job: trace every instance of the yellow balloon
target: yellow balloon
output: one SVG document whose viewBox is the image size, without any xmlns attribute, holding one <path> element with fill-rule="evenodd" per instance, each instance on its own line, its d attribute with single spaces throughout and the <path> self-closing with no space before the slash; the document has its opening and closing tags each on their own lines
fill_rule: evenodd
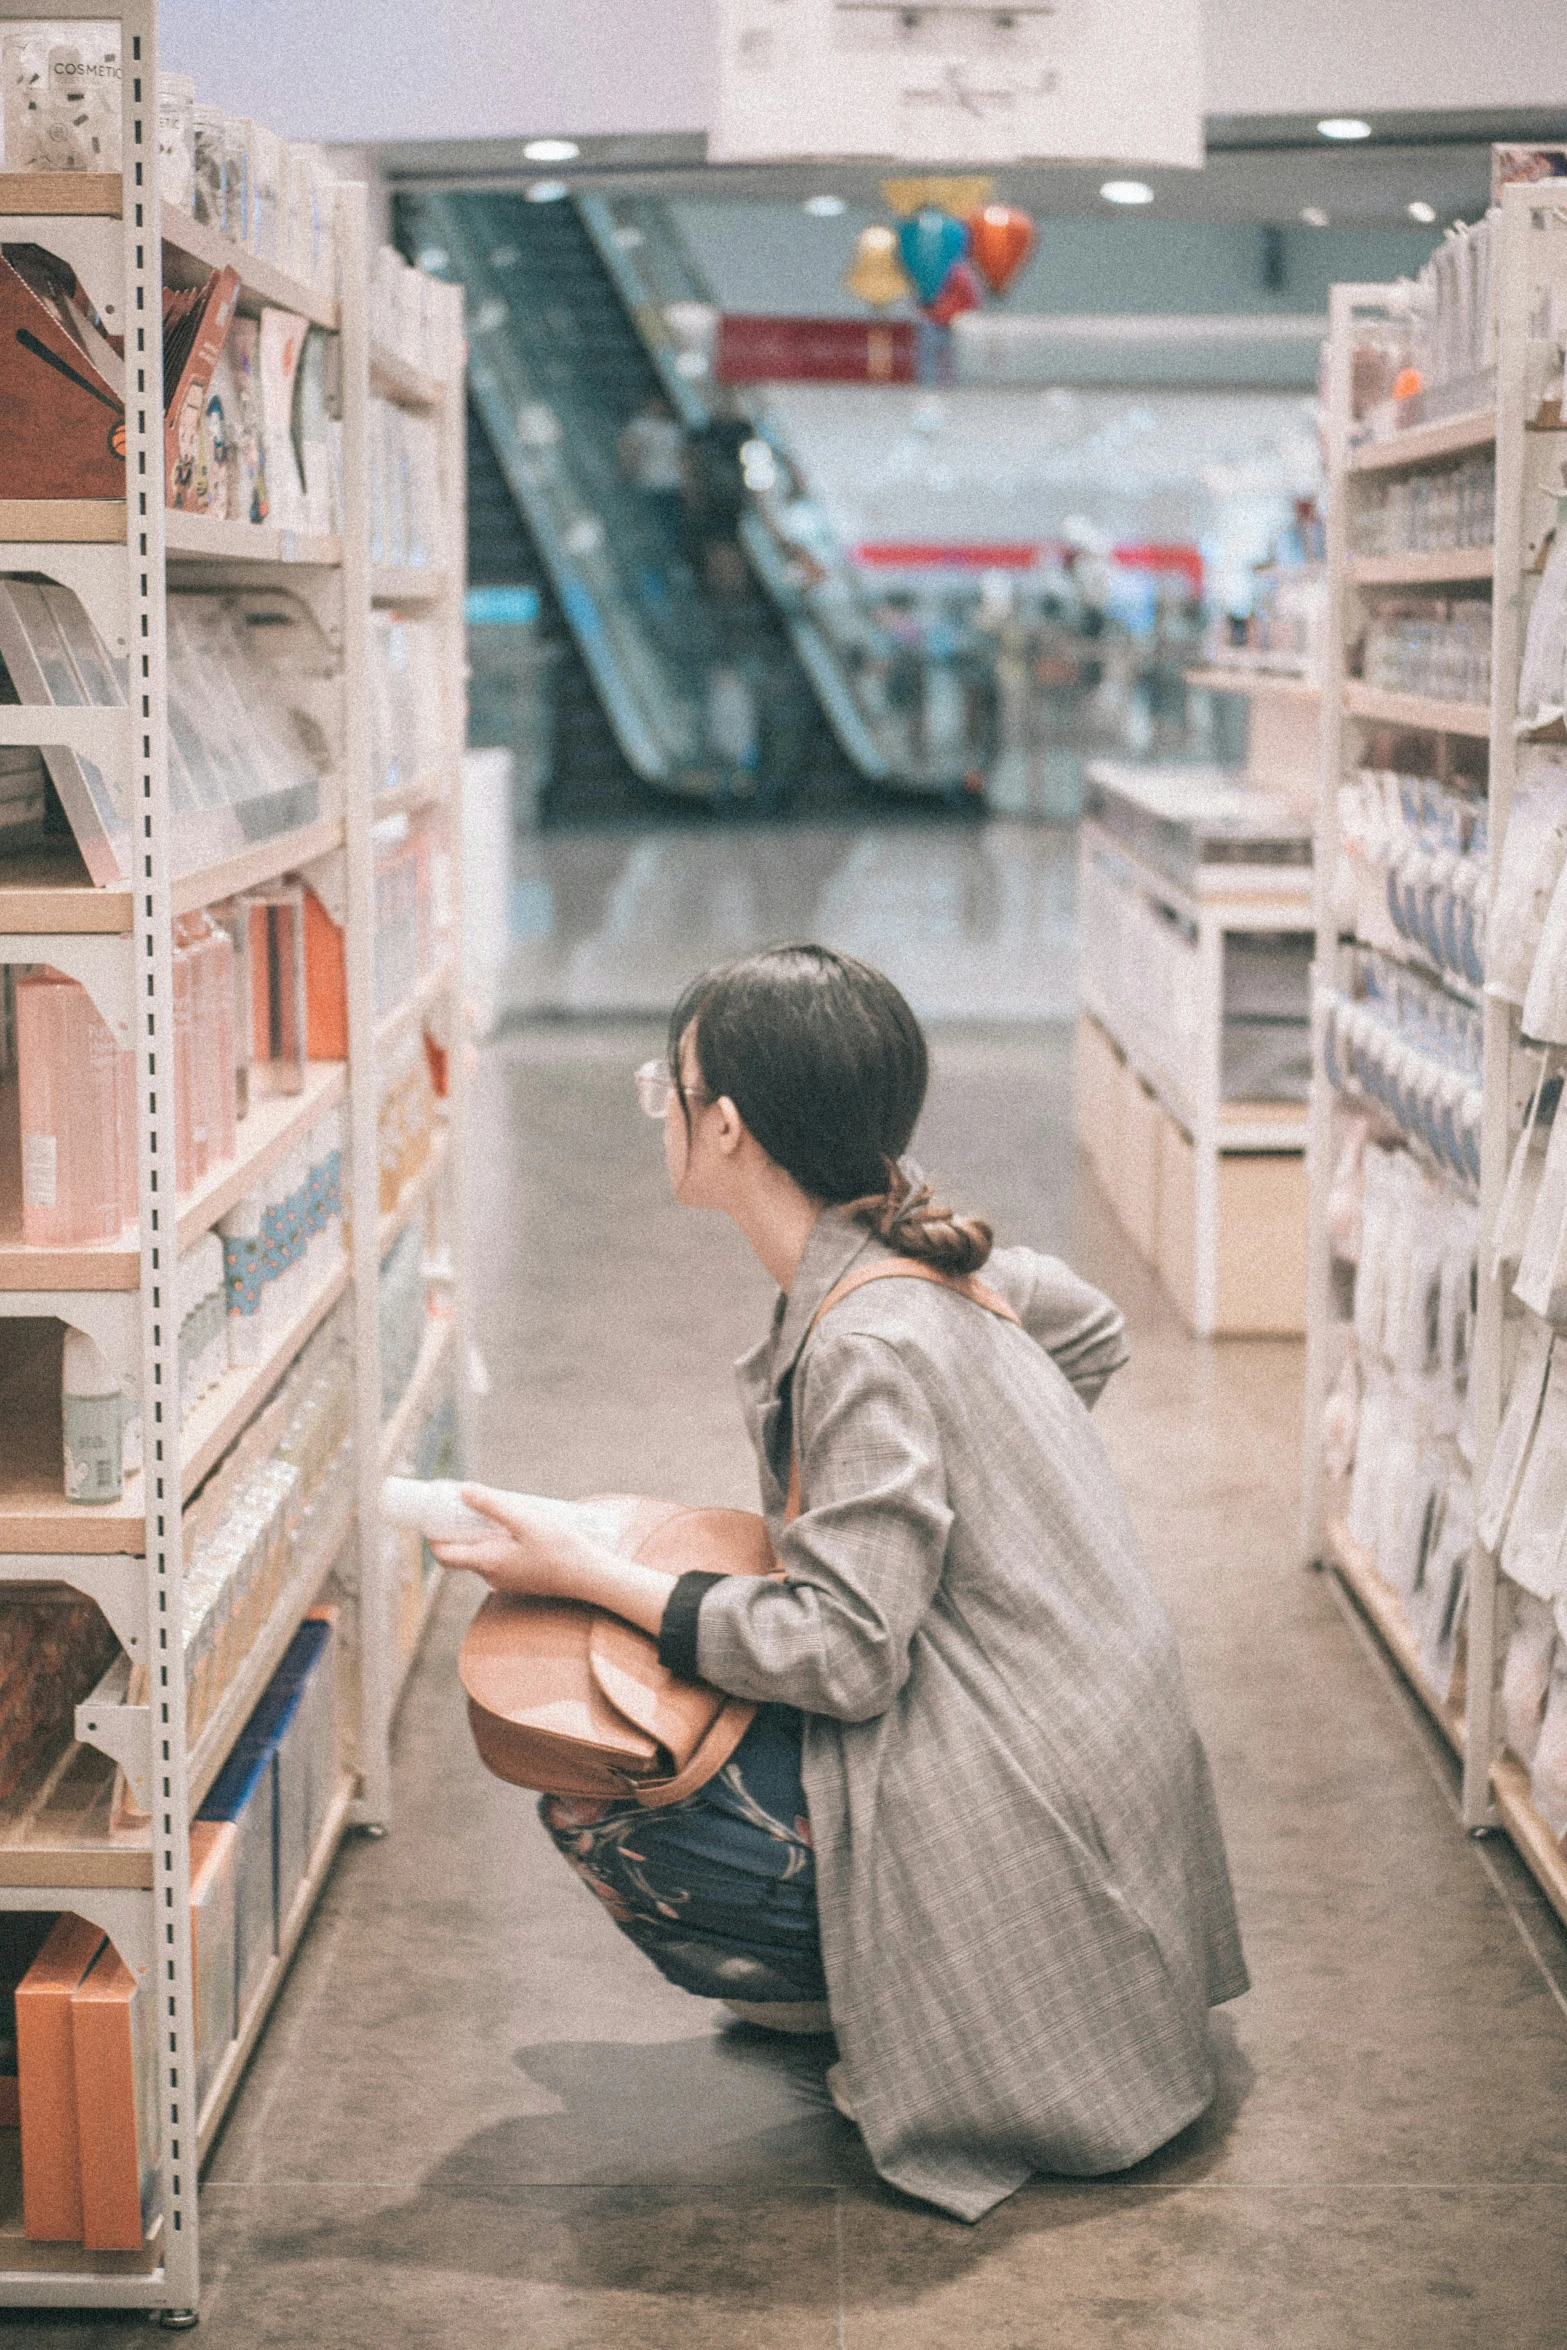
<svg viewBox="0 0 1567 2350">
<path fill-rule="evenodd" d="M 912 286 L 899 256 L 895 233 L 885 225 L 875 224 L 863 230 L 858 239 L 854 258 L 845 276 L 844 287 L 858 298 L 875 307 L 887 306 L 912 293 Z"/>
</svg>

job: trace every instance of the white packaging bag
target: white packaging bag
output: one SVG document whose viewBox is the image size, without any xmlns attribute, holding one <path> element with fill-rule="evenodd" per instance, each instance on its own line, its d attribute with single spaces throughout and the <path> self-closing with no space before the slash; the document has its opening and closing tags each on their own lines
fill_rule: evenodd
<svg viewBox="0 0 1567 2350">
<path fill-rule="evenodd" d="M 1342 1122 L 1333 1180 L 1328 1200 L 1327 1219 L 1333 1258 L 1353 1266 L 1360 1258 L 1363 1200 L 1363 1163 L 1370 1122 L 1362 1116 L 1348 1116 Z"/>
<path fill-rule="evenodd" d="M 1428 1488 L 1421 1475 L 1423 1447 L 1412 1427 L 1413 1417 L 1408 1398 L 1394 1391 L 1384 1448 L 1384 1459 L 1378 1486 L 1376 1522 L 1372 1547 L 1377 1570 L 1383 1579 L 1406 1591 L 1412 1582 L 1411 1552 L 1417 1552 Z"/>
<path fill-rule="evenodd" d="M 1377 1558 L 1379 1573 L 1403 1596 L 1412 1621 L 1417 1619 L 1417 1595 L 1421 1595 L 1426 1567 L 1439 1526 L 1448 1479 L 1447 1459 L 1433 1447 L 1415 1448 L 1413 1467 L 1401 1487 L 1396 1512 L 1392 1514 L 1387 1544 Z"/>
<path fill-rule="evenodd" d="M 1557 1839 L 1567 1835 L 1567 1644 L 1558 1643 L 1553 1662 L 1543 1721 L 1534 1757 L 1531 1778 L 1531 1791 L 1533 1804 Z"/>
<path fill-rule="evenodd" d="M 1499 1549 L 1507 1529 L 1539 1413 L 1552 1352 L 1552 1332 L 1532 1320 L 1523 1333 L 1508 1398 L 1477 1507 L 1478 1540 L 1494 1555 Z"/>
<path fill-rule="evenodd" d="M 1540 1129 L 1539 1113 L 1550 1056 L 1543 1052 L 1521 1131 L 1512 1154 L 1494 1229 L 1491 1269 L 1493 1278 L 1500 1278 L 1508 1267 L 1515 1273 L 1522 1257 L 1524 1242 L 1539 1195 L 1549 1129 Z"/>
<path fill-rule="evenodd" d="M 1395 1407 L 1388 1376 L 1379 1366 L 1367 1368 L 1346 1520 L 1347 1530 L 1352 1540 L 1364 1549 L 1374 1550 L 1380 1506 L 1380 1493 L 1386 1461 L 1386 1442 Z"/>
<path fill-rule="evenodd" d="M 1517 1598 L 1502 1678 L 1501 1699 L 1506 1745 L 1526 1769 L 1532 1766 L 1540 1739 L 1557 1641 L 1555 1617 L 1552 1608 L 1525 1593 Z"/>
<path fill-rule="evenodd" d="M 1360 1377 L 1357 1357 L 1352 1344 L 1348 1344 L 1339 1374 L 1324 1404 L 1322 1426 L 1322 1464 L 1325 1475 L 1332 1480 L 1341 1480 L 1348 1475 L 1355 1458 L 1360 1409 Z"/>
<path fill-rule="evenodd" d="M 1523 1003 L 1553 891 L 1567 855 L 1567 765 L 1558 754 L 1531 745 L 1520 752 L 1514 798 L 1501 850 L 1494 902 L 1489 913 L 1486 936 L 1487 983 L 1512 1002 Z"/>
<path fill-rule="evenodd" d="M 1466 1615 L 1470 1556 L 1474 1538 L 1474 1517 L 1471 1482 L 1466 1474 L 1458 1473 L 1449 1479 L 1440 1521 L 1428 1555 L 1421 1591 L 1412 1612 L 1420 1638 L 1420 1666 L 1427 1679 L 1444 1703 L 1453 1697 L 1459 1638 Z"/>
<path fill-rule="evenodd" d="M 1392 1153 L 1380 1147 L 1367 1147 L 1362 1157 L 1363 1181 L 1361 1245 L 1354 1290 L 1354 1327 L 1362 1361 L 1365 1365 L 1381 1359 L 1384 1327 L 1394 1181 Z"/>
<path fill-rule="evenodd" d="M 1522 1028 L 1526 1035 L 1544 1042 L 1567 1043 L 1567 864 L 1563 865 L 1551 895 L 1523 999 Z"/>
<path fill-rule="evenodd" d="M 1562 1587 L 1561 1572 L 1563 1533 L 1567 1525 L 1567 1352 L 1553 1354 L 1546 1378 L 1538 1421 L 1500 1550 L 1502 1571 L 1525 1590 L 1550 1601 Z"/>
<path fill-rule="evenodd" d="M 1558 1116 L 1552 1122 L 1537 1195 L 1526 1231 L 1513 1292 L 1530 1310 L 1548 1322 L 1567 1318 L 1567 1117 Z"/>
<path fill-rule="evenodd" d="M 1567 532 L 1559 524 L 1530 613 L 1520 671 L 1517 706 L 1521 725 L 1534 729 L 1562 715 L 1564 696 L 1564 670 L 1567 666 Z"/>
</svg>

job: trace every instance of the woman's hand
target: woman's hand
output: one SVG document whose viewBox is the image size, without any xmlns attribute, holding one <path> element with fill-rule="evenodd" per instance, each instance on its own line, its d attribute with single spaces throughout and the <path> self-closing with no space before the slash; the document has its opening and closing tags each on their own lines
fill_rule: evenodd
<svg viewBox="0 0 1567 2350">
<path fill-rule="evenodd" d="M 595 1571 L 615 1556 L 608 1544 L 595 1541 L 584 1529 L 585 1512 L 580 1506 L 543 1497 L 504 1495 L 480 1485 L 464 1485 L 461 1498 L 470 1507 L 493 1522 L 494 1531 L 430 1545 L 434 1558 L 446 1569 L 475 1571 L 497 1590 L 520 1596 L 583 1599 Z"/>
<path fill-rule="evenodd" d="M 475 1571 L 496 1591 L 516 1596 L 562 1599 L 598 1607 L 621 1616 L 656 1638 L 675 1576 L 624 1556 L 615 1546 L 626 1511 L 636 1505 L 582 1505 L 533 1496 L 503 1495 L 483 1486 L 464 1485 L 462 1501 L 493 1522 L 494 1531 L 430 1545 L 432 1554 L 444 1569 Z"/>
</svg>

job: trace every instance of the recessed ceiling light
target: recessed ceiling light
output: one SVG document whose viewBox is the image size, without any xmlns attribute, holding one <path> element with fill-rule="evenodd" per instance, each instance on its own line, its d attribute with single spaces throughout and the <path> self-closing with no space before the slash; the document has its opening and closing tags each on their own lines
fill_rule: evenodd
<svg viewBox="0 0 1567 2350">
<path fill-rule="evenodd" d="M 1407 203 L 1406 210 L 1411 219 L 1423 225 L 1434 224 L 1437 218 L 1436 209 L 1429 203 L 1422 200 L 1415 200 Z"/>
<path fill-rule="evenodd" d="M 577 160 L 581 150 L 576 142 L 565 139 L 541 138 L 528 141 L 523 148 L 523 157 L 531 162 L 549 164 L 565 164 Z"/>
<path fill-rule="evenodd" d="M 1345 116 L 1324 118 L 1318 121 L 1317 128 L 1320 135 L 1327 139 L 1337 141 L 1357 141 L 1370 138 L 1372 134 L 1372 125 L 1362 118 Z"/>
<path fill-rule="evenodd" d="M 1329 214 L 1321 208 L 1313 205 L 1308 205 L 1301 208 L 1300 218 L 1304 224 L 1313 228 L 1326 228 L 1329 224 Z"/>
<path fill-rule="evenodd" d="M 1113 180 L 1103 184 L 1099 191 L 1102 198 L 1109 203 L 1126 206 L 1140 206 L 1154 202 L 1154 190 L 1146 183 L 1134 180 Z"/>
<path fill-rule="evenodd" d="M 837 218 L 847 210 L 846 201 L 841 196 L 830 193 L 818 193 L 804 200 L 802 208 L 808 215 L 817 218 Z"/>
<path fill-rule="evenodd" d="M 564 199 L 570 193 L 564 181 L 547 179 L 534 182 L 525 191 L 527 201 L 537 204 L 550 203 Z"/>
</svg>

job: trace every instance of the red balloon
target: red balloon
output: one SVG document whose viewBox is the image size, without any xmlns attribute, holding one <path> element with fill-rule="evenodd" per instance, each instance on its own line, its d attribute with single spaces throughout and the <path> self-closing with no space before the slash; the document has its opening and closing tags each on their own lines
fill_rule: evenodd
<svg viewBox="0 0 1567 2350">
<path fill-rule="evenodd" d="M 1036 240 L 1032 221 L 1026 213 L 1010 205 L 990 204 L 969 221 L 971 258 L 993 291 L 1000 295 L 1031 253 Z"/>
<path fill-rule="evenodd" d="M 937 325 L 950 326 L 959 315 L 982 306 L 983 294 L 973 271 L 966 261 L 960 260 L 954 263 L 934 300 L 922 306 L 927 316 Z"/>
</svg>

